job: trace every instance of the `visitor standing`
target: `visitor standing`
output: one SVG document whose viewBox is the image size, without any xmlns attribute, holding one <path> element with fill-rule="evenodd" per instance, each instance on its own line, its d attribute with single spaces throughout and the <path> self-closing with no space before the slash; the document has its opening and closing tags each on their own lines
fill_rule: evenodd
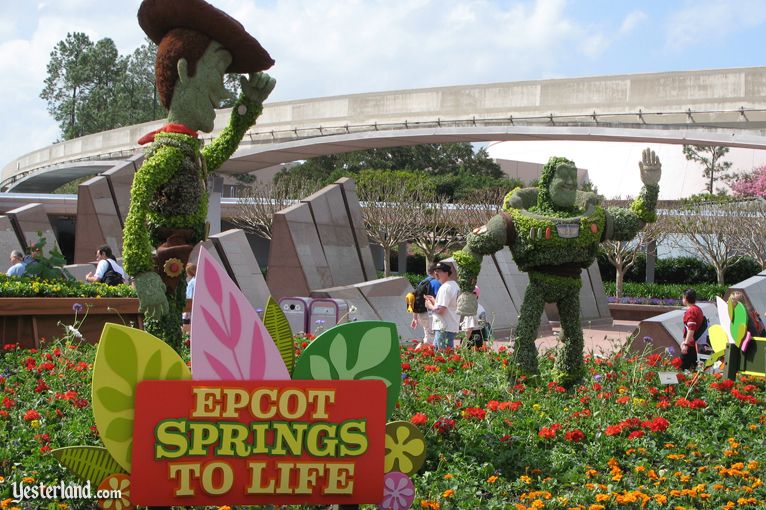
<svg viewBox="0 0 766 510">
<path fill-rule="evenodd" d="M 480 294 L 480 290 L 477 285 L 473 292 L 477 299 L 477 311 L 475 315 L 471 315 L 463 316 L 460 325 L 460 329 L 465 333 L 465 345 L 469 347 L 482 348 L 485 339 L 484 332 L 484 326 L 486 318 L 486 312 L 484 308 L 478 301 Z"/>
<path fill-rule="evenodd" d="M 11 266 L 7 271 L 5 275 L 15 277 L 22 277 L 24 274 L 26 269 L 26 265 L 24 261 L 24 256 L 22 252 L 18 250 L 12 250 L 10 254 L 10 260 Z"/>
<path fill-rule="evenodd" d="M 681 370 L 689 370 L 696 367 L 698 350 L 699 347 L 697 343 L 707 331 L 707 321 L 701 309 L 696 303 L 696 292 L 691 288 L 684 291 L 682 298 L 682 302 L 686 309 L 683 318 L 683 324 L 684 328 L 681 349 Z"/>
<path fill-rule="evenodd" d="M 453 270 L 450 265 L 441 261 L 435 265 L 434 272 L 436 279 L 441 283 L 435 298 L 426 296 L 426 307 L 433 313 L 434 347 L 437 350 L 454 347 L 454 339 L 459 329 L 459 317 L 457 311 L 457 298 L 460 292 L 457 282 L 450 279 Z"/>
<path fill-rule="evenodd" d="M 432 319 L 431 314 L 426 306 L 426 296 L 431 296 L 435 298 L 441 285 L 435 274 L 436 264 L 432 264 L 428 269 L 428 276 L 419 282 L 414 291 L 414 296 L 412 306 L 412 317 L 411 326 L 414 330 L 420 325 L 423 329 L 423 338 L 416 348 L 419 349 L 428 344 L 433 344 L 434 338 L 434 332 L 432 326 Z"/>
</svg>

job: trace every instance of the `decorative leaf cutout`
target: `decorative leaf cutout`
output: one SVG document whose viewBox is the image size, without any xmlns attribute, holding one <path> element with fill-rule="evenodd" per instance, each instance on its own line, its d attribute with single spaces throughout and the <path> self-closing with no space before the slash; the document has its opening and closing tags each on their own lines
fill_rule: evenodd
<svg viewBox="0 0 766 510">
<path fill-rule="evenodd" d="M 290 374 L 274 342 L 252 306 L 226 272 L 205 249 L 201 249 L 198 262 L 197 284 L 192 309 L 191 346 L 193 377 L 198 380 L 290 380 Z"/>
<path fill-rule="evenodd" d="M 747 312 L 745 306 L 741 303 L 737 303 L 733 311 L 731 330 L 731 335 L 734 340 L 735 344 L 739 347 L 747 331 Z"/>
<path fill-rule="evenodd" d="M 292 372 L 295 362 L 295 351 L 293 335 L 290 325 L 281 308 L 275 300 L 270 296 L 267 302 L 263 316 L 263 322 L 267 330 L 277 347 L 288 371 Z"/>
<path fill-rule="evenodd" d="M 719 358 L 725 354 L 726 347 L 729 342 L 729 338 L 726 332 L 720 324 L 715 324 L 710 326 L 709 331 L 708 329 L 709 342 L 713 350 L 713 354 L 707 359 L 706 366 L 712 366 Z"/>
<path fill-rule="evenodd" d="M 126 473 L 123 469 L 109 453 L 106 448 L 93 446 L 75 446 L 55 449 L 51 452 L 59 462 L 83 482 L 91 481 L 92 486 L 97 487 L 108 476 L 114 473 Z"/>
<path fill-rule="evenodd" d="M 112 387 L 101 387 L 96 393 L 100 402 L 108 411 L 116 413 L 122 411 L 130 410 L 133 406 L 134 400 L 131 395 L 127 395 Z"/>
<path fill-rule="evenodd" d="M 215 372 L 218 380 L 238 380 L 228 369 L 225 364 L 209 352 L 205 352 L 205 357 L 208 362 Z"/>
<path fill-rule="evenodd" d="M 735 343 L 731 335 L 731 315 L 729 315 L 729 306 L 726 301 L 725 301 L 719 297 L 716 297 L 716 302 L 719 320 L 719 323 L 726 335 L 729 343 Z"/>
<path fill-rule="evenodd" d="M 131 471 L 132 426 L 134 415 L 135 386 L 143 379 L 138 377 L 138 368 L 156 364 L 155 358 L 160 361 L 158 374 L 166 373 L 165 380 L 181 380 L 190 379 L 191 375 L 185 363 L 171 347 L 147 332 L 107 322 L 103 329 L 93 367 L 92 396 L 93 413 L 97 429 L 106 449 L 118 464 L 127 472 Z M 144 374 L 155 370 L 144 369 Z"/>
<path fill-rule="evenodd" d="M 161 380 L 161 351 L 156 351 L 150 358 L 146 365 L 144 369 L 143 380 Z"/>
<path fill-rule="evenodd" d="M 133 419 L 119 418 L 115 418 L 110 422 L 104 435 L 111 440 L 118 442 L 132 441 L 132 437 Z"/>
<path fill-rule="evenodd" d="M 128 383 L 137 379 L 137 371 L 138 369 L 135 348 L 127 335 L 119 331 L 115 331 L 113 334 L 115 338 L 115 342 L 110 342 L 104 345 L 104 358 L 106 362 L 116 375 Z M 129 388 L 131 395 L 135 388 Z"/>
<path fill-rule="evenodd" d="M 311 342 L 297 360 L 293 372 L 293 379 L 304 380 L 357 380 L 377 378 L 384 381 L 387 386 L 387 413 L 390 415 L 394 408 L 401 388 L 401 360 L 396 326 L 392 323 L 377 321 L 359 321 L 336 326 L 324 332 Z"/>
</svg>

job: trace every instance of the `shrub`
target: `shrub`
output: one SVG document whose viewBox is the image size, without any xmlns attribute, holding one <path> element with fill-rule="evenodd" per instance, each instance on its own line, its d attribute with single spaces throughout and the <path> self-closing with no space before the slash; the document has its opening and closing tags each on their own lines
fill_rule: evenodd
<svg viewBox="0 0 766 510">
<path fill-rule="evenodd" d="M 754 259 L 750 257 L 740 257 L 725 271 L 725 283 L 730 285 L 738 283 L 758 274 L 762 269 L 759 263 Z"/>
<path fill-rule="evenodd" d="M 707 283 L 690 285 L 685 283 L 681 284 L 670 284 L 626 282 L 623 289 L 623 295 L 628 297 L 624 299 L 637 298 L 644 298 L 649 299 L 653 298 L 661 300 L 668 299 L 678 300 L 679 305 L 682 292 L 690 287 L 695 288 L 699 300 L 704 301 L 714 301 L 716 296 L 723 296 L 729 286 Z M 607 296 L 615 296 L 615 282 L 604 281 L 604 288 Z"/>
<path fill-rule="evenodd" d="M 714 268 L 710 265 L 698 259 L 691 257 L 683 256 L 658 259 L 655 268 L 655 282 L 660 283 L 683 284 L 692 284 L 710 282 L 716 282 L 716 276 Z"/>
<path fill-rule="evenodd" d="M 135 290 L 130 286 L 125 284 L 114 286 L 110 286 L 100 283 L 85 283 L 76 281 L 60 280 L 50 281 L 27 277 L 8 277 L 0 274 L 0 297 L 136 297 Z"/>
</svg>

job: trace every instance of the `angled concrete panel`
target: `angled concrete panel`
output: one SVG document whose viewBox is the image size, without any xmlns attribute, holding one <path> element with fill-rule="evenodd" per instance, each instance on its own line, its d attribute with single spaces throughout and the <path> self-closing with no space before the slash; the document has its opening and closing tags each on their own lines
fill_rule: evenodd
<svg viewBox="0 0 766 510">
<path fill-rule="evenodd" d="M 402 277 L 390 277 L 356 284 L 356 286 L 381 320 L 392 322 L 396 324 L 401 341 L 405 342 L 411 340 L 414 336 L 414 331 L 410 326 L 412 315 L 407 312 L 405 297 L 408 292 L 412 292 L 413 288 L 407 279 Z"/>
<path fill-rule="evenodd" d="M 334 286 L 338 286 L 358 283 L 366 280 L 359 256 L 359 251 L 356 243 L 340 186 L 333 184 L 322 189 L 301 201 L 309 205 L 319 238 Z"/>
<path fill-rule="evenodd" d="M 346 207 L 363 272 L 365 277 L 359 281 L 377 279 L 377 274 L 373 260 L 369 240 L 365 226 L 357 193 L 355 183 L 352 179 L 343 177 L 335 182 L 340 186 L 344 197 L 345 208 Z"/>
<path fill-rule="evenodd" d="M 725 294 L 724 298 L 728 300 L 728 298 L 733 291 L 738 290 L 742 292 L 746 298 L 746 303 L 755 309 L 763 318 L 763 314 L 766 313 L 766 270 L 756 275 L 749 278 L 730 287 Z"/>
<path fill-rule="evenodd" d="M 86 263 L 95 259 L 95 252 L 98 247 L 104 244 L 110 245 L 115 256 L 120 256 L 122 247 L 122 226 L 107 178 L 102 176 L 96 176 L 80 184 L 78 188 L 77 213 L 75 236 L 75 252 L 74 259 L 76 263 Z"/>
<path fill-rule="evenodd" d="M 96 270 L 96 264 L 75 264 L 63 266 L 77 281 L 84 282 L 87 274 Z"/>
<path fill-rule="evenodd" d="M 138 154 L 126 162 L 122 162 L 101 174 L 108 179 L 116 205 L 117 212 L 123 224 L 129 210 L 130 198 L 130 191 L 135 173 L 143 162 L 144 154 Z"/>
<path fill-rule="evenodd" d="M 262 273 L 243 230 L 239 229 L 232 229 L 209 237 L 216 246 L 226 263 L 227 270 L 231 270 L 240 289 L 255 309 L 264 309 L 270 293 Z"/>
<path fill-rule="evenodd" d="M 608 299 L 604 290 L 604 287 L 597 261 L 594 261 L 592 265 L 587 270 L 587 275 L 590 280 L 591 286 L 593 290 L 595 300 L 598 311 L 599 318 L 604 319 L 612 319 L 608 304 Z"/>
<path fill-rule="evenodd" d="M 14 229 L 10 218 L 6 216 L 0 216 L 0 273 L 5 274 L 10 266 L 9 256 L 12 250 L 19 250 L 23 253 L 24 249 L 19 240 Z"/>
<path fill-rule="evenodd" d="M 481 270 L 477 281 L 480 291 L 479 303 L 485 308 L 487 315 L 487 320 L 492 326 L 493 330 L 500 331 L 509 330 L 517 325 L 519 312 L 501 276 L 495 260 L 492 256 L 484 256 L 482 263 Z"/>
<path fill-rule="evenodd" d="M 316 298 L 324 298 L 343 299 L 348 303 L 350 310 L 353 305 L 357 310 L 353 313 L 349 313 L 349 318 L 359 320 L 380 320 L 380 317 L 364 296 L 359 288 L 352 285 L 342 286 L 325 289 L 312 290 L 309 297 Z"/>
<path fill-rule="evenodd" d="M 664 353 L 667 348 L 672 348 L 675 356 L 679 356 L 683 333 L 683 321 L 684 309 L 675 310 L 641 321 L 639 325 L 638 333 L 631 344 L 631 350 L 638 352 L 642 352 L 648 347 L 655 352 Z M 708 321 L 709 325 L 719 324 L 717 309 L 715 303 L 698 303 Z"/>
<path fill-rule="evenodd" d="M 32 203 L 9 211 L 8 210 L 7 214 L 18 233 L 23 236 L 22 243 L 27 247 L 38 241 L 38 232 L 42 232 L 43 237 L 46 239 L 46 247 L 43 253 L 47 255 L 51 248 L 58 248 L 58 244 L 53 230 L 43 205 L 36 203 Z"/>
</svg>

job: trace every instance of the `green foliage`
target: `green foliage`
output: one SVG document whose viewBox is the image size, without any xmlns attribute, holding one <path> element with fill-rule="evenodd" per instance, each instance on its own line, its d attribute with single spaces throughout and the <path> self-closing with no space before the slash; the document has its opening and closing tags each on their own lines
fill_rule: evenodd
<svg viewBox="0 0 766 510">
<path fill-rule="evenodd" d="M 71 274 L 63 267 L 66 263 L 66 259 L 56 247 L 51 248 L 46 257 L 44 248 L 47 242 L 41 231 L 37 231 L 38 241 L 32 245 L 29 249 L 31 260 L 26 263 L 24 275 L 27 277 L 34 278 L 46 281 L 55 281 L 57 280 L 70 281 L 74 280 Z"/>
<path fill-rule="evenodd" d="M 293 336 L 290 325 L 281 308 L 273 298 L 269 296 L 263 315 L 263 323 L 277 347 L 288 371 L 292 373 L 295 363 L 295 351 L 293 343 Z"/>
<path fill-rule="evenodd" d="M 729 147 L 721 146 L 713 146 L 683 145 L 683 153 L 687 160 L 697 162 L 703 166 L 703 174 L 708 180 L 707 193 L 713 194 L 715 181 L 721 180 L 729 177 L 724 173 L 731 168 L 733 162 L 721 161 L 729 151 Z"/>
<path fill-rule="evenodd" d="M 679 304 L 681 296 L 686 289 L 691 287 L 695 289 L 699 301 L 715 301 L 716 296 L 722 297 L 728 288 L 728 285 L 720 285 L 712 283 L 687 284 L 653 283 L 625 282 L 623 292 L 624 296 L 630 296 L 626 300 L 630 300 L 630 297 L 662 300 L 669 299 L 678 300 Z M 615 296 L 615 281 L 604 281 L 604 287 L 605 291 L 608 296 Z"/>
<path fill-rule="evenodd" d="M 482 258 L 471 251 L 459 250 L 452 253 L 452 255 L 459 270 L 458 275 L 458 284 L 461 291 L 466 292 L 473 291 L 481 266 Z"/>
<path fill-rule="evenodd" d="M 56 449 L 51 452 L 61 464 L 65 466 L 83 482 L 90 481 L 91 485 L 97 487 L 108 476 L 115 473 L 126 473 L 113 458 L 106 449 L 102 447 L 86 446 L 70 446 Z"/>
<path fill-rule="evenodd" d="M 49 281 L 28 277 L 8 277 L 0 274 L 0 297 L 135 297 L 135 292 L 131 286 L 125 284 L 111 286 L 100 283 L 86 283 L 75 281 L 69 281 L 59 280 Z"/>
<path fill-rule="evenodd" d="M 540 214 L 555 216 L 574 216 L 578 214 L 577 208 L 568 208 L 568 209 L 557 207 L 552 201 L 549 187 L 555 175 L 556 168 L 562 164 L 573 167 L 577 167 L 574 162 L 566 158 L 553 156 L 548 161 L 544 166 L 538 182 L 538 200 L 536 206 L 529 209 Z"/>
<path fill-rule="evenodd" d="M 659 192 L 659 185 L 645 185 L 642 189 L 638 197 L 631 203 L 630 210 L 636 214 L 640 220 L 646 223 L 651 223 L 657 220 L 656 209 Z M 636 231 L 640 230 L 640 226 Z M 635 236 L 634 233 L 631 238 Z"/>
<path fill-rule="evenodd" d="M 471 143 L 433 144 L 369 150 L 316 157 L 282 171 L 275 176 L 275 183 L 285 180 L 314 181 L 327 185 L 344 176 L 353 177 L 361 188 L 367 180 L 376 178 L 371 174 L 389 171 L 404 173 L 398 174 L 406 182 L 424 185 L 435 193 L 449 197 L 453 201 L 464 199 L 477 189 L 492 188 L 510 189 L 521 184 L 518 180 L 505 178 L 498 165 L 491 160 L 483 148 L 474 154 Z"/>
<path fill-rule="evenodd" d="M 655 267 L 655 282 L 660 283 L 683 284 L 693 284 L 709 282 L 711 283 L 716 281 L 716 274 L 713 266 L 697 258 L 686 256 L 657 259 Z"/>
<path fill-rule="evenodd" d="M 59 124 L 62 136 L 65 140 L 118 127 L 144 122 L 163 117 L 165 112 L 158 102 L 154 85 L 154 58 L 157 48 L 148 40 L 131 55 L 123 56 L 119 54 L 113 41 L 107 37 L 94 43 L 85 33 L 75 32 L 58 42 L 50 55 L 44 89 L 39 96 L 47 102 L 49 112 Z"/>
</svg>

